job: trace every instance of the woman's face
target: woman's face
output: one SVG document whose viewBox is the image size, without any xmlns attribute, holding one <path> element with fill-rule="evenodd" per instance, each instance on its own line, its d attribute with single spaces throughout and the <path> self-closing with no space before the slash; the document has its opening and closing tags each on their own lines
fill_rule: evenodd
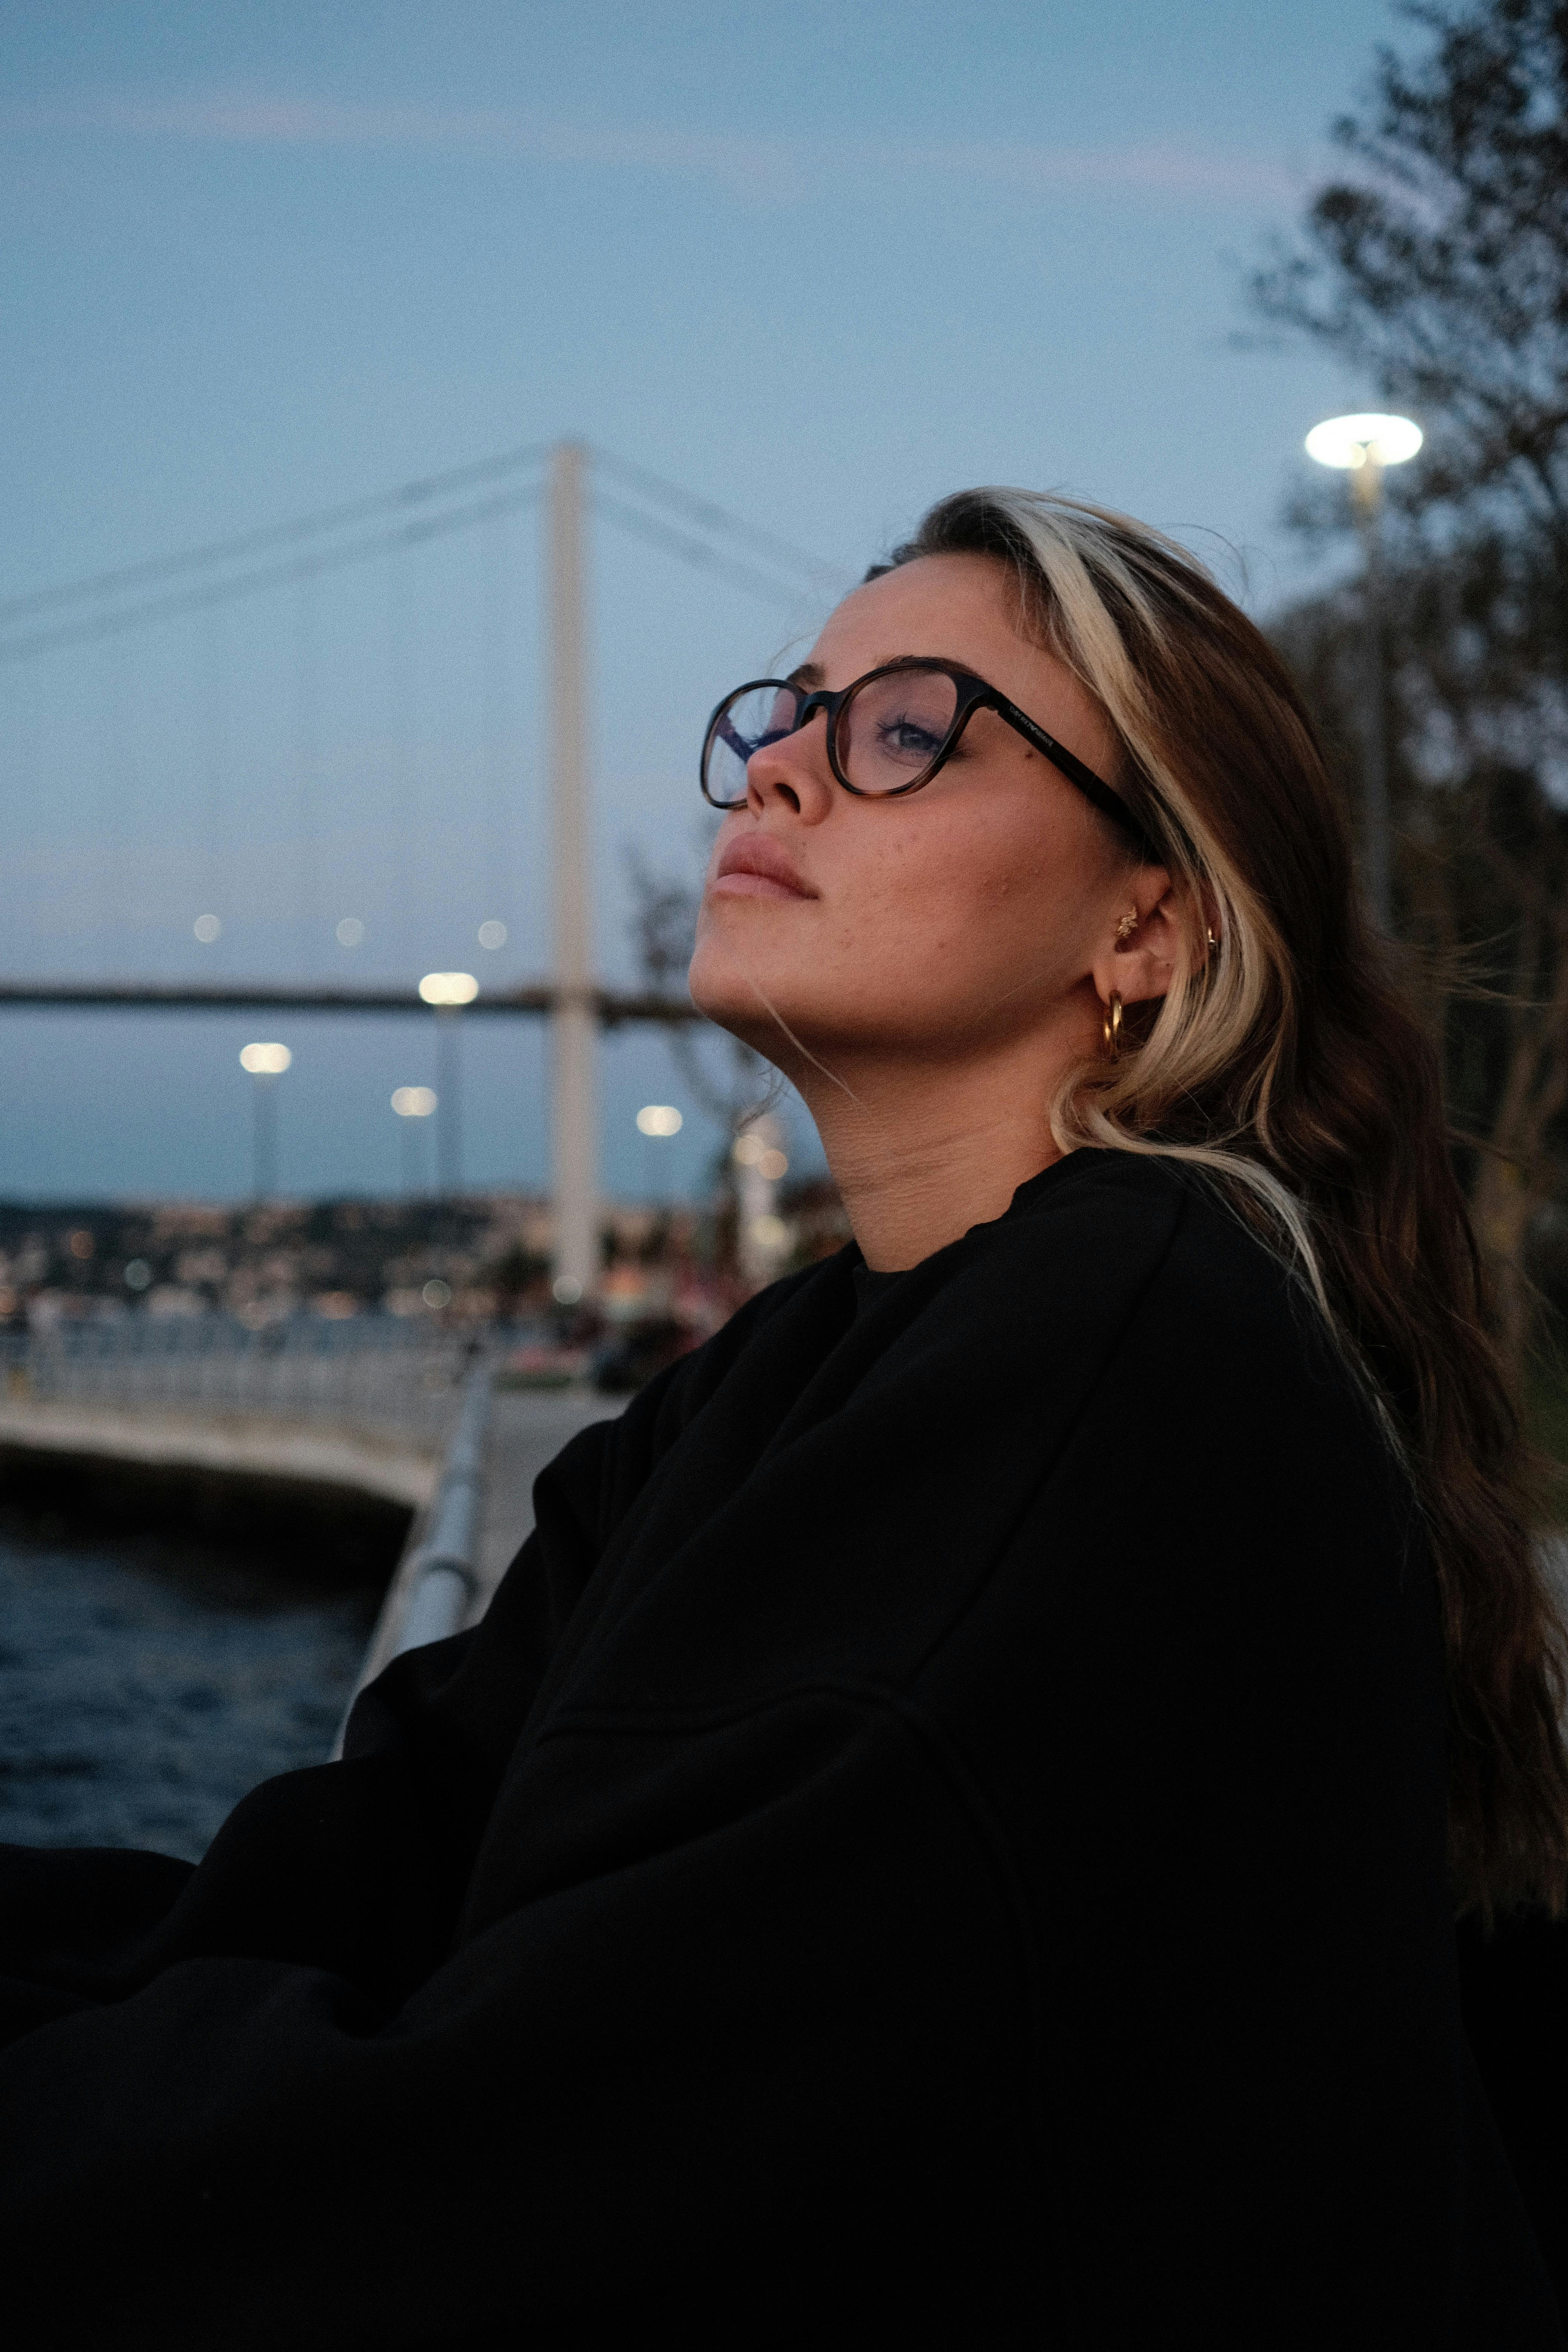
<svg viewBox="0 0 1568 2352">
<path fill-rule="evenodd" d="M 1048 1029 L 1066 1051 L 1095 1051 L 1101 1007 L 1090 970 L 1129 904 L 1130 854 L 1077 790 L 994 712 L 973 716 L 956 751 L 931 784 L 904 799 L 858 799 L 837 785 L 827 761 L 824 715 L 751 759 L 747 803 L 723 818 L 708 872 L 689 980 L 700 1010 L 799 1076 L 782 1024 L 814 1055 L 931 1059 L 977 1053 Z M 1001 564 L 982 556 L 921 558 L 854 591 L 831 616 L 797 678 L 834 690 L 902 656 L 947 658 L 994 686 L 1102 777 L 1114 773 L 1115 742 L 1099 709 L 1062 664 L 1016 633 L 1012 580 Z"/>
</svg>

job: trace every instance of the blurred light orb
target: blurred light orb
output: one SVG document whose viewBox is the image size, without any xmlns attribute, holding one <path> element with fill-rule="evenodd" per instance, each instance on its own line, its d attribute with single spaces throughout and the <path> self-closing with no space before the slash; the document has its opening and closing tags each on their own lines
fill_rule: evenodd
<svg viewBox="0 0 1568 2352">
<path fill-rule="evenodd" d="M 365 925 L 360 919 L 351 916 L 346 916 L 338 921 L 335 927 L 335 935 L 340 944 L 345 948 L 353 948 L 362 943 L 365 935 Z"/>
<path fill-rule="evenodd" d="M 787 1244 L 789 1236 L 788 1228 L 784 1220 L 773 1214 L 763 1214 L 751 1220 L 749 1229 L 751 1239 L 763 1250 L 772 1252 L 783 1249 Z"/>
<path fill-rule="evenodd" d="M 437 1109 L 438 1098 L 435 1090 L 426 1086 L 399 1086 L 390 1097 L 392 1109 L 401 1118 L 419 1118 L 430 1116 Z"/>
<path fill-rule="evenodd" d="M 1313 428 L 1305 438 L 1306 452 L 1318 463 L 1339 469 L 1359 469 L 1370 460 L 1383 467 L 1402 463 L 1415 457 L 1424 443 L 1423 430 L 1409 418 L 1374 413 L 1358 413 L 1326 420 Z"/>
<path fill-rule="evenodd" d="M 286 1045 L 275 1042 L 259 1042 L 247 1045 L 240 1051 L 239 1059 L 245 1070 L 254 1076 L 279 1076 L 290 1067 L 293 1057 L 291 1051 Z"/>
<path fill-rule="evenodd" d="M 789 1162 L 786 1155 L 777 1148 L 765 1150 L 756 1160 L 755 1165 L 760 1175 L 769 1181 L 777 1181 L 788 1172 Z"/>
<path fill-rule="evenodd" d="M 508 929 L 504 922 L 495 919 L 489 919 L 481 923 L 477 933 L 479 942 L 485 950 L 492 951 L 500 950 L 507 943 Z"/>
<path fill-rule="evenodd" d="M 742 1167 L 757 1167 L 770 1148 L 762 1138 L 754 1134 L 742 1134 L 734 1142 L 731 1157 L 736 1164 Z"/>
<path fill-rule="evenodd" d="M 683 1115 L 678 1108 L 669 1105 L 651 1104 L 639 1108 L 636 1116 L 636 1124 L 640 1132 L 648 1137 L 662 1138 L 673 1137 L 680 1131 L 684 1123 Z"/>
<path fill-rule="evenodd" d="M 216 941 L 220 936 L 222 928 L 220 920 L 215 914 L 204 913 L 196 918 L 193 925 L 194 937 L 202 944 L 211 944 Z"/>
<path fill-rule="evenodd" d="M 581 1299 L 583 1295 L 583 1285 L 575 1278 L 569 1276 L 559 1276 L 552 1283 L 552 1294 L 557 1303 L 565 1306 L 576 1305 Z"/>
<path fill-rule="evenodd" d="M 458 971 L 437 971 L 426 974 L 418 982 L 418 995 L 427 1004 L 437 1007 L 462 1006 L 473 1002 L 479 992 L 479 982 L 473 975 Z"/>
<path fill-rule="evenodd" d="M 150 1286 L 153 1279 L 152 1268 L 146 1260 L 137 1257 L 128 1261 L 123 1272 L 123 1280 L 127 1287 L 135 1292 L 142 1292 Z"/>
<path fill-rule="evenodd" d="M 423 1285 L 421 1296 L 426 1306 L 434 1310 L 444 1308 L 450 1304 L 452 1297 L 450 1286 L 441 1278 L 431 1278 Z"/>
</svg>

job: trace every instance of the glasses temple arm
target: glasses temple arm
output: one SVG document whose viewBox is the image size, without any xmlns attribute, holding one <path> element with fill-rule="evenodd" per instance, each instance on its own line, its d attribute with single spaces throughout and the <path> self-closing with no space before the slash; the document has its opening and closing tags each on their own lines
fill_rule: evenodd
<svg viewBox="0 0 1568 2352">
<path fill-rule="evenodd" d="M 1079 759 L 1006 698 L 998 695 L 996 706 L 1000 714 L 1064 775 L 1082 794 L 1131 840 L 1148 863 L 1160 863 L 1159 855 L 1150 836 L 1123 799 Z"/>
</svg>

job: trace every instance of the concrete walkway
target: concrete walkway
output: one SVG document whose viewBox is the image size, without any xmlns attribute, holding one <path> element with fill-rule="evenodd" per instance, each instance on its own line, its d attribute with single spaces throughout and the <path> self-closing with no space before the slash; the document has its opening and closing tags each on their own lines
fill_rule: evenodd
<svg viewBox="0 0 1568 2352">
<path fill-rule="evenodd" d="M 486 1446 L 484 1502 L 476 1569 L 479 1589 L 466 1622 L 477 1622 L 533 1524 L 531 1490 L 534 1479 L 574 1434 L 589 1424 L 618 1414 L 624 1401 L 584 1391 L 501 1391 L 493 1395 Z"/>
</svg>

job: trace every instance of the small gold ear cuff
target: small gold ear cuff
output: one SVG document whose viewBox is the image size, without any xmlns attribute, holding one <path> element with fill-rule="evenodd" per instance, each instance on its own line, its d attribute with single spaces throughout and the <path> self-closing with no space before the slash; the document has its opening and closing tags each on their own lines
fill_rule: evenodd
<svg viewBox="0 0 1568 2352">
<path fill-rule="evenodd" d="M 1116 927 L 1115 939 L 1118 946 L 1125 947 L 1135 933 L 1139 925 L 1137 911 L 1133 910 L 1122 915 Z"/>
</svg>

